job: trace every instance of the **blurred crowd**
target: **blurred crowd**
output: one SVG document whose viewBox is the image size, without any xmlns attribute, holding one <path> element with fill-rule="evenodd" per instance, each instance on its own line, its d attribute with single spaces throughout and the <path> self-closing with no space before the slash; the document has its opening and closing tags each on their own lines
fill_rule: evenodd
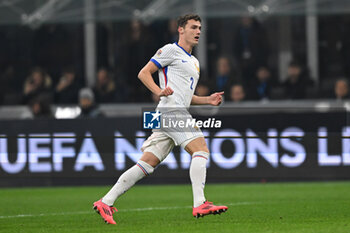
<svg viewBox="0 0 350 233">
<path fill-rule="evenodd" d="M 5 52 L 0 57 L 0 105 L 28 105 L 37 117 L 50 115 L 49 108 L 50 104 L 65 105 L 74 105 L 79 104 L 83 110 L 81 115 L 100 116 L 104 115 L 95 109 L 98 104 L 112 103 L 157 102 L 159 99 L 148 91 L 137 78 L 137 74 L 153 55 L 157 49 L 165 44 L 177 41 L 177 29 L 176 20 L 169 20 L 163 27 L 146 25 L 137 20 L 133 20 L 125 26 L 124 31 L 112 45 L 114 52 L 113 57 L 108 57 L 108 47 L 103 46 L 104 42 L 111 39 L 106 28 L 98 28 L 98 68 L 94 86 L 87 89 L 82 70 L 83 56 L 79 57 L 82 48 L 76 48 L 77 51 L 65 51 L 67 42 L 73 39 L 68 35 L 57 38 L 51 38 L 61 32 L 58 27 L 50 25 L 40 33 L 41 38 L 31 38 L 36 43 L 32 46 L 36 52 L 33 62 L 21 67 L 11 64 L 14 58 L 8 57 L 12 51 L 6 49 L 6 40 L 11 40 L 11 34 L 0 35 L 4 36 L 0 42 L 1 50 Z M 349 78 L 344 75 L 327 80 L 321 84 L 314 82 L 304 61 L 296 58 L 289 62 L 287 71 L 283 77 L 277 77 L 277 65 L 270 62 L 271 50 L 271 42 L 263 25 L 253 18 L 243 17 L 233 33 L 232 50 L 215 54 L 215 56 L 209 56 L 209 62 L 213 68 L 201 67 L 201 78 L 196 90 L 196 95 L 208 95 L 215 91 L 225 91 L 225 101 L 239 102 L 249 100 L 262 101 L 288 99 L 312 99 L 325 98 L 341 100 L 349 98 Z M 49 63 L 48 58 L 53 58 L 53 62 Z"/>
</svg>

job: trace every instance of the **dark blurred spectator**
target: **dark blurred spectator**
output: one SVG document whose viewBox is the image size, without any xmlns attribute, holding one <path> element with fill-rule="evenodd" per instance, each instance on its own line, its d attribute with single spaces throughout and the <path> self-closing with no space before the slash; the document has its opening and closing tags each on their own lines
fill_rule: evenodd
<svg viewBox="0 0 350 233">
<path fill-rule="evenodd" d="M 13 66 L 10 66 L 5 68 L 4 73 L 0 74 L 0 105 L 4 104 L 5 105 L 20 104 L 21 100 L 21 93 L 17 91 L 18 87 L 18 79 L 16 83 L 15 72 L 15 70 Z"/>
<path fill-rule="evenodd" d="M 271 98 L 270 94 L 271 88 L 271 74 L 270 70 L 266 67 L 262 66 L 256 72 L 256 74 L 252 82 L 252 84 L 249 88 L 250 92 L 249 99 L 256 100 L 264 100 L 269 99 Z"/>
<path fill-rule="evenodd" d="M 112 77 L 114 81 L 115 85 L 115 102 L 124 103 L 129 101 L 130 92 L 131 92 L 130 88 L 127 84 L 127 81 L 125 76 L 121 73 L 120 73 L 119 69 L 118 69 L 113 72 L 113 75 L 115 76 Z"/>
<path fill-rule="evenodd" d="M 257 20 L 253 18 L 249 17 L 243 17 L 241 20 L 241 24 L 238 28 L 236 32 L 234 43 L 234 53 L 241 71 L 242 77 L 246 85 L 250 82 L 249 78 L 253 77 L 258 67 L 267 65 L 269 54 L 269 50 L 267 34 L 265 30 Z"/>
<path fill-rule="evenodd" d="M 28 104 L 31 100 L 39 96 L 40 95 L 45 95 L 49 101 L 50 100 L 51 100 L 50 88 L 52 84 L 52 81 L 50 77 L 45 71 L 40 68 L 35 68 L 31 73 L 31 74 L 26 80 L 24 86 L 22 103 L 24 104 Z"/>
<path fill-rule="evenodd" d="M 237 103 L 242 101 L 245 100 L 245 95 L 246 97 L 245 91 L 243 85 L 239 84 L 234 84 L 236 85 L 232 85 L 230 89 L 230 100 Z"/>
<path fill-rule="evenodd" d="M 237 72 L 233 72 L 233 69 L 230 61 L 228 57 L 223 56 L 218 58 L 217 63 L 215 81 L 215 91 L 225 91 L 225 98 L 230 98 L 230 93 L 229 95 L 231 85 L 240 81 L 240 80 L 237 76 Z"/>
<path fill-rule="evenodd" d="M 197 88 L 196 86 L 195 94 L 199 96 L 208 96 L 210 94 L 210 90 L 208 85 L 206 83 L 202 82 L 203 83 L 198 83 Z"/>
<path fill-rule="evenodd" d="M 338 100 L 350 99 L 349 89 L 349 85 L 348 81 L 344 78 L 340 79 L 339 79 L 335 82 L 334 89 L 334 93 L 333 97 L 334 97 Z"/>
<path fill-rule="evenodd" d="M 146 64 L 148 59 L 153 55 L 157 48 L 154 44 L 156 40 L 152 39 L 152 35 L 149 31 L 149 28 L 137 19 L 133 19 L 130 23 L 129 30 L 124 35 L 123 41 L 122 52 L 123 56 L 121 60 L 121 65 L 123 73 L 126 76 L 127 84 L 130 88 L 131 92 L 129 98 L 129 102 L 151 102 L 151 94 L 147 88 L 141 83 L 137 77 L 139 70 Z"/>
<path fill-rule="evenodd" d="M 72 69 L 66 69 L 63 73 L 55 89 L 55 93 L 54 100 L 55 98 L 55 103 L 60 104 L 76 104 L 78 99 L 78 95 L 79 87 L 77 80 L 75 71 Z"/>
<path fill-rule="evenodd" d="M 104 116 L 103 112 L 99 109 L 95 102 L 94 94 L 92 90 L 89 88 L 84 88 L 80 90 L 79 95 L 79 105 L 81 109 L 81 113 L 76 117 L 79 118 L 91 118 L 104 117 Z"/>
<path fill-rule="evenodd" d="M 97 103 L 110 103 L 115 102 L 116 88 L 116 86 L 111 74 L 110 73 L 106 68 L 100 68 L 97 73 L 97 79 L 94 87 L 93 90 L 95 97 Z"/>
<path fill-rule="evenodd" d="M 69 66 L 73 65 L 75 68 L 82 67 L 84 63 L 84 43 L 80 42 L 84 40 L 83 26 L 75 25 L 71 24 L 68 26 L 60 24 L 42 24 L 37 30 L 33 30 L 32 47 L 32 51 L 31 51 L 34 64 L 44 67 L 48 71 L 52 77 L 60 77 L 63 68 Z"/>
<path fill-rule="evenodd" d="M 171 43 L 178 42 L 178 29 L 177 20 L 175 19 L 170 19 L 168 22 L 167 30 L 164 35 L 164 40 L 163 38 L 164 43 Z"/>
<path fill-rule="evenodd" d="M 30 101 L 29 105 L 34 119 L 51 118 L 53 118 L 53 114 L 52 114 L 49 101 L 47 100 L 46 96 L 37 96 Z"/>
<path fill-rule="evenodd" d="M 285 82 L 283 84 L 285 93 L 285 97 L 289 99 L 301 99 L 305 98 L 307 88 L 313 84 L 302 67 L 298 62 L 294 61 L 292 61 L 289 65 L 288 69 L 287 70 L 287 78 Z"/>
</svg>

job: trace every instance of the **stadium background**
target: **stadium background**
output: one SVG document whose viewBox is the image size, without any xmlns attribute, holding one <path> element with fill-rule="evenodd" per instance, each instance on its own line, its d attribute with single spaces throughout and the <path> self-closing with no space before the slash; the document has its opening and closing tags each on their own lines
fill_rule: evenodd
<svg viewBox="0 0 350 233">
<path fill-rule="evenodd" d="M 350 34 L 350 2 L 346 0 L 81 0 L 0 0 L 0 232 L 255 232 L 349 232 L 350 126 L 349 120 Z M 229 211 L 223 215 L 207 216 L 203 219 L 193 219 L 191 215 L 191 187 L 188 172 L 191 157 L 183 150 L 177 147 L 151 177 L 143 180 L 117 201 L 116 227 L 103 225 L 101 219 L 91 211 L 91 204 L 107 192 L 120 174 L 141 157 L 140 146 L 151 131 L 143 129 L 142 112 L 154 108 L 157 101 L 141 84 L 136 74 L 160 46 L 176 40 L 174 29 L 174 18 L 189 11 L 201 14 L 203 27 L 199 46 L 193 50 L 201 65 L 201 81 L 196 91 L 199 96 L 215 91 L 225 90 L 225 102 L 219 107 L 191 108 L 195 118 L 206 120 L 209 116 L 222 120 L 222 129 L 203 130 L 212 156 L 208 163 L 206 197 L 217 204 L 228 205 Z"/>
<path fill-rule="evenodd" d="M 1 144 L 0 171 L 2 178 L 0 186 L 33 185 L 95 184 L 102 181 L 107 184 L 113 181 L 127 166 L 117 167 L 120 159 L 130 165 L 140 156 L 140 145 L 149 132 L 142 129 L 142 109 L 154 106 L 157 101 L 141 84 L 136 74 L 160 46 L 176 40 L 176 32 L 172 31 L 176 16 L 189 12 L 198 12 L 203 20 L 201 42 L 194 52 L 201 62 L 201 81 L 196 93 L 201 94 L 225 90 L 225 101 L 215 116 L 224 122 L 221 132 L 208 132 L 209 148 L 213 150 L 211 141 L 217 141 L 216 135 L 227 135 L 219 144 L 218 155 L 211 162 L 208 181 L 315 180 L 349 179 L 349 89 L 346 85 L 349 79 L 350 29 L 348 1 L 214 1 L 95 1 L 91 0 L 79 1 L 0 1 L 0 17 L 1 49 L 0 60 L 1 90 L 0 94 Z M 162 166 L 149 182 L 188 182 L 187 174 L 188 160 L 183 151 L 175 150 L 171 166 Z M 85 87 L 92 88 L 86 95 L 97 103 L 91 107 L 100 114 L 83 113 L 79 100 L 84 94 L 78 92 Z M 43 84 L 36 89 L 26 90 L 38 70 L 42 73 Z M 71 85 L 60 87 L 68 72 L 73 73 L 74 79 Z M 337 80 L 345 81 L 344 91 L 340 96 L 334 87 Z M 260 83 L 259 69 L 265 69 L 268 77 Z M 233 86 L 242 86 L 241 93 L 234 94 Z M 76 170 L 76 161 L 87 164 Z M 79 158 L 87 147 L 87 157 Z M 286 146 L 284 140 L 289 140 L 292 145 Z M 300 151 L 292 150 L 293 146 L 300 147 Z M 125 137 L 121 143 L 114 139 Z M 126 127 L 121 136 L 115 136 Z M 219 163 L 229 164 L 222 168 Z M 222 58 L 228 62 L 219 63 Z M 311 169 L 312 173 L 304 174 Z"/>
</svg>

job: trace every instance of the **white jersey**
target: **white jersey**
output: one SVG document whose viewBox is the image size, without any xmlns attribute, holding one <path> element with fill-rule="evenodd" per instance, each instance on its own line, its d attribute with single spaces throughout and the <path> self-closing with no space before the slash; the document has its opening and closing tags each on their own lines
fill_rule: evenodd
<svg viewBox="0 0 350 233">
<path fill-rule="evenodd" d="M 190 106 L 193 94 L 199 79 L 200 70 L 199 67 L 199 63 L 197 59 L 176 43 L 168 44 L 158 50 L 151 60 L 159 69 L 159 83 L 161 88 L 163 89 L 168 86 L 172 88 L 173 94 L 166 97 L 162 97 L 157 107 L 180 107 L 187 108 Z"/>
</svg>

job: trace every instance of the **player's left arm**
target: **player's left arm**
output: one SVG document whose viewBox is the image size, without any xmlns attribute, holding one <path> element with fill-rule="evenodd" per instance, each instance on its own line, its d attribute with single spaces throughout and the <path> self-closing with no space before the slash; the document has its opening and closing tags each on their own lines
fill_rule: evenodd
<svg viewBox="0 0 350 233">
<path fill-rule="evenodd" d="M 224 92 L 218 92 L 214 93 L 209 96 L 201 96 L 193 95 L 191 102 L 191 105 L 211 105 L 216 106 L 220 105 L 223 99 L 222 94 L 223 96 Z"/>
</svg>

